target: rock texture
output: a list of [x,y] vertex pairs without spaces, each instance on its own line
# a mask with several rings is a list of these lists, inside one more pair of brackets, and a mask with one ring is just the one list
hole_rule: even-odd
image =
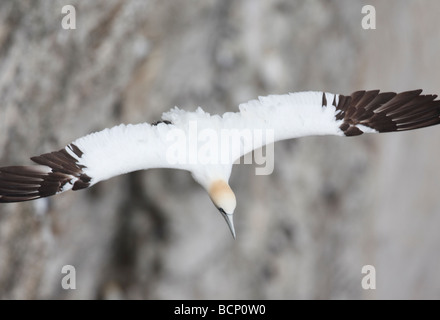
[[[313,137],[279,143],[275,147],[275,172],[270,176],[256,176],[253,165],[236,166],[230,181],[239,201],[235,216],[238,239],[233,241],[222,219],[203,190],[184,172],[154,170],[118,177],[81,192],[71,192],[43,201],[0,206],[0,299],[92,299],[99,298],[148,299],[180,298],[239,299],[440,298],[440,246],[439,153],[440,127],[411,132],[351,138]],[[213,114],[235,110],[238,104],[260,95],[306,90],[319,90],[347,94],[359,89],[378,89],[394,91],[422,88],[428,93],[440,93],[439,4],[432,1],[370,1],[377,13],[377,30],[364,30],[361,26],[363,1],[214,0],[186,1],[123,0],[71,1],[19,0],[0,2],[0,160],[2,165],[30,164],[29,156],[56,150],[84,134],[124,122],[153,122],[174,105],[190,110],[200,105]],[[363,265],[374,265],[377,273],[377,290],[362,290]],[[76,30],[63,30],[61,8],[68,3],[76,7]],[[67,264],[76,267],[76,290],[63,290],[61,268]]]

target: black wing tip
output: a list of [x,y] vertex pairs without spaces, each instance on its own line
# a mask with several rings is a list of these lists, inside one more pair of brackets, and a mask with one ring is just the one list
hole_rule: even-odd
[[435,100],[438,96],[434,94],[430,94],[422,95],[423,89],[417,89],[398,93],[392,92],[380,92],[379,90],[357,91],[349,96],[340,95],[338,103],[336,107],[339,112],[336,117],[336,120],[343,120],[340,128],[346,136],[355,136],[364,133],[357,125],[361,125],[372,129],[378,132],[383,132],[404,131],[427,127],[434,125],[440,124],[440,100]]
[[[51,196],[70,189],[75,190],[86,188],[90,185],[90,177],[83,173],[78,178],[71,175],[60,172],[52,172],[49,167],[39,166],[14,166],[12,167],[4,167],[0,168],[0,203],[19,202],[28,201]],[[68,184],[72,185],[69,188]]]
[[51,175],[50,168],[42,166],[12,166],[8,167],[4,167],[0,168],[0,203],[18,202],[34,200],[45,196],[49,196],[56,193],[56,189],[57,183],[52,179],[47,178]]
[[24,202],[34,200],[41,198],[40,196],[31,197],[23,196],[10,196],[0,195],[0,203],[11,203]]
[[54,152],[48,153],[30,158],[39,165],[31,166],[12,166],[0,168],[0,203],[16,202],[20,202],[33,200],[54,195],[70,189],[75,190],[79,190],[89,187],[92,179],[88,175],[83,172],[84,166],[79,164],[77,159],[66,150],[68,147],[79,159],[83,153],[76,145],[72,143],[65,148]]

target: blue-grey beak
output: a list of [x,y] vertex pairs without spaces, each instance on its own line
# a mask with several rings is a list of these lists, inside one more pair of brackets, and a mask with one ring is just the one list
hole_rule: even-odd
[[235,229],[234,227],[233,218],[233,214],[228,214],[221,208],[219,208],[220,213],[221,213],[225,220],[228,225],[229,228],[231,232],[234,239],[236,239]]

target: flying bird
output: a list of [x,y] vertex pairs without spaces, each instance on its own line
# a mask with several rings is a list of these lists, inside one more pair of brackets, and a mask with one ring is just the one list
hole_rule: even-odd
[[[234,162],[253,150],[271,142],[314,135],[356,136],[365,133],[378,133],[411,130],[440,124],[440,102],[435,95],[425,95],[419,90],[398,93],[373,91],[356,91],[350,95],[341,95],[323,92],[302,92],[262,97],[239,105],[239,112],[228,112],[221,115],[211,115],[200,108],[192,112],[174,108],[162,115],[162,120],[155,123],[124,124],[79,138],[60,150],[30,158],[38,165],[24,166],[10,166],[0,168],[0,202],[21,202],[54,195],[70,190],[80,190],[112,177],[134,171],[155,168],[170,168],[188,170],[193,177],[208,193],[212,201],[226,221],[235,239],[233,216],[236,205],[236,197],[228,182]],[[253,132],[271,133],[266,140],[254,138]]]

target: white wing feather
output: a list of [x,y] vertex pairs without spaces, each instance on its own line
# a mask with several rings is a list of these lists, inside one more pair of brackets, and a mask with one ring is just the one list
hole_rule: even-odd
[[167,150],[170,143],[167,139],[168,134],[173,127],[162,123],[153,126],[147,123],[133,125],[131,124],[126,125],[122,124],[118,126],[88,135],[78,139],[72,142],[84,153],[79,157],[67,149],[71,155],[77,159],[79,165],[84,166],[83,172],[92,178],[90,185],[115,176],[135,171],[153,168],[167,168],[184,169],[189,170],[182,164],[178,164],[170,165],[166,158]]
[[[343,132],[339,127],[343,121],[341,120],[336,120],[337,111],[335,106],[330,103],[325,107],[322,106],[322,102],[323,92],[300,92],[281,95],[272,95],[260,98],[239,105],[240,112],[236,113],[227,113],[223,115],[223,125],[226,130],[237,129],[242,130],[243,134],[243,142],[240,150],[236,150],[235,155],[235,160],[253,150],[261,147],[266,143],[306,136],[321,135],[331,135],[344,136]],[[261,134],[268,137],[273,135],[273,141],[267,141],[259,139],[249,140],[248,136],[257,137]],[[333,101],[334,98],[338,99],[338,95],[326,93],[327,101]],[[250,135],[246,131],[250,131],[254,134]]]
[[[262,97],[239,105],[239,112],[221,115],[211,115],[199,108],[194,112],[189,112],[175,108],[164,114],[162,119],[169,122],[152,125],[146,123],[134,125],[121,125],[79,138],[65,148],[58,151],[31,158],[40,166],[16,166],[0,168],[0,202],[13,202],[30,200],[55,194],[71,189],[78,190],[114,176],[134,171],[152,168],[173,168],[191,171],[195,179],[206,188],[210,180],[220,178],[228,180],[234,162],[243,155],[268,143],[305,136],[320,135],[354,136],[364,133],[402,131],[432,126],[440,123],[440,102],[435,95],[421,95],[422,90],[407,91],[398,94],[391,92],[380,93],[379,90],[353,92],[352,96],[346,96],[320,92],[304,92]],[[173,161],[170,151],[175,149],[183,154],[179,159],[184,161]]]

